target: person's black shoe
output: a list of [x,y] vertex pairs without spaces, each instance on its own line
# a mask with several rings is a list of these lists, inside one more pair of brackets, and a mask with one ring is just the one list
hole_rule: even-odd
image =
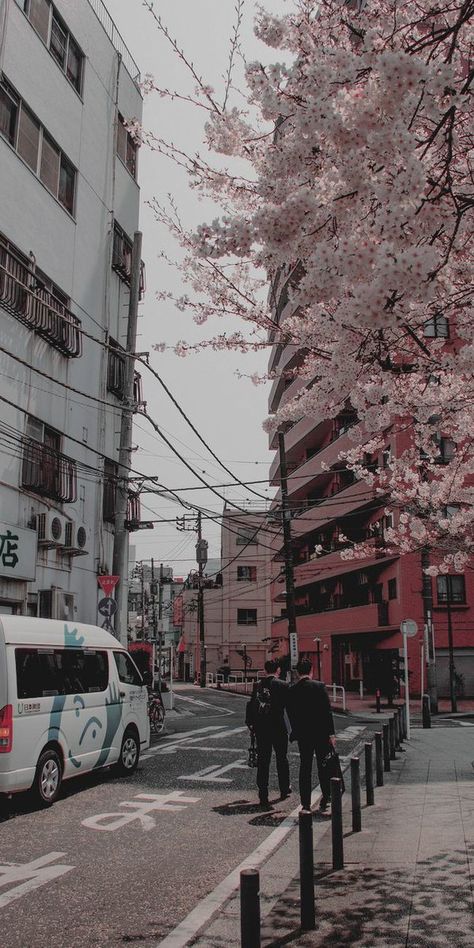
[[281,793],[280,798],[282,801],[290,797],[293,791],[291,786]]
[[261,807],[267,809],[271,809],[272,805],[269,800],[267,796],[260,796],[259,798],[259,802]]
[[330,803],[330,798],[323,796],[320,801],[319,806],[319,811],[321,812],[325,812],[328,810]]

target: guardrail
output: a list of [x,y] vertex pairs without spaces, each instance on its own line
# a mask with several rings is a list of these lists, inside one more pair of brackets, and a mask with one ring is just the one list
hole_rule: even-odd
[[345,688],[342,686],[333,683],[327,686],[330,691],[332,700],[334,705],[340,699],[342,703],[342,708],[345,712],[346,708],[346,699]]

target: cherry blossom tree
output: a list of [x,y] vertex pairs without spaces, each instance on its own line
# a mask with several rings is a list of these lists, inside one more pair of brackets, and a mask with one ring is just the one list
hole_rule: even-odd
[[[217,348],[257,349],[272,344],[295,345],[300,355],[293,374],[305,383],[267,424],[280,427],[303,416],[334,417],[349,404],[357,414],[352,446],[339,460],[373,482],[388,505],[403,510],[390,540],[403,551],[423,546],[437,547],[441,569],[463,569],[473,556],[472,526],[474,353],[472,312],[473,152],[474,0],[368,0],[364,3],[335,0],[291,0],[287,15],[279,18],[261,9],[254,24],[258,37],[281,55],[272,65],[246,64],[247,94],[233,95],[233,72],[239,51],[238,18],[221,100],[189,64],[195,89],[181,98],[204,111],[206,155],[185,155],[177,146],[141,132],[149,145],[184,166],[194,187],[217,203],[218,216],[191,234],[181,222],[176,206],[154,205],[158,219],[165,220],[185,252],[181,268],[189,289],[175,304],[200,322],[226,314],[236,320],[235,333],[215,335],[204,344]],[[386,466],[368,470],[367,458],[376,456],[394,430],[402,447]],[[176,96],[147,78],[147,90]],[[149,3],[158,26],[186,60]],[[177,352],[184,354],[190,349],[181,341]]]

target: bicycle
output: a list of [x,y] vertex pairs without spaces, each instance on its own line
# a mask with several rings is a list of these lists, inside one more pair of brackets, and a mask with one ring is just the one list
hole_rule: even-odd
[[148,698],[148,713],[150,721],[150,729],[152,733],[159,734],[163,731],[165,722],[165,711],[161,695],[155,692],[150,692]]

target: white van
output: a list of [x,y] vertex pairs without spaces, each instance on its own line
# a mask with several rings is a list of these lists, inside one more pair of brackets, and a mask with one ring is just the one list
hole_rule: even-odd
[[0,793],[9,794],[33,788],[43,805],[51,805],[58,796],[62,780],[113,764],[124,774],[132,774],[136,769],[141,751],[149,746],[149,728],[147,690],[140,673],[126,649],[109,633],[95,626],[19,616],[0,615]]

